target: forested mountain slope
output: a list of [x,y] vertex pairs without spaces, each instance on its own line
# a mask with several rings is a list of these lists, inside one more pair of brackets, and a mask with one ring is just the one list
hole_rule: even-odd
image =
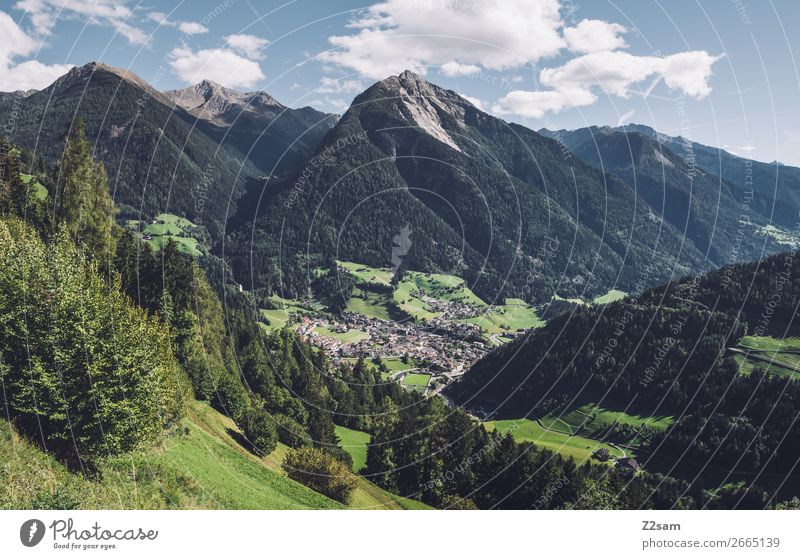
[[692,245],[680,246],[684,234],[669,223],[662,223],[652,206],[619,179],[602,173],[564,151],[558,143],[521,126],[510,125],[477,109],[456,93],[439,88],[408,71],[376,83],[356,99],[302,170],[289,180],[272,182],[240,231],[231,234],[230,249],[235,269],[248,286],[280,289],[292,296],[305,294],[309,270],[334,258],[379,266],[391,265],[393,239],[404,226],[411,230],[411,244],[402,262],[410,269],[451,273],[464,277],[486,301],[501,296],[521,296],[533,301],[548,301],[554,293],[566,295],[602,293],[615,284],[629,290],[645,276],[647,286],[666,281],[674,271],[679,275],[704,269],[704,255]]

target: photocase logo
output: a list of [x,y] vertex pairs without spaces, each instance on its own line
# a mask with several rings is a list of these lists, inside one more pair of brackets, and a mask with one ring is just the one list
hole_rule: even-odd
[[394,236],[391,256],[392,268],[392,273],[396,274],[402,262],[403,257],[407,255],[412,245],[411,236],[412,231],[411,227],[407,223],[400,231],[398,235]]
[[45,534],[45,526],[43,522],[37,519],[30,519],[23,523],[20,529],[20,539],[22,544],[27,547],[33,547],[40,543]]

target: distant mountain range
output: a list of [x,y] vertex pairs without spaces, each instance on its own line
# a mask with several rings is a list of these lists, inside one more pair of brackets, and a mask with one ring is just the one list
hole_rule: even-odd
[[310,107],[290,110],[265,92],[252,92],[244,93],[227,88],[207,79],[195,85],[184,89],[163,92],[171,101],[199,119],[207,123],[206,132],[219,141],[233,145],[260,169],[268,173],[293,168],[304,161],[317,146],[321,138],[338,119],[337,115],[322,113]]
[[[113,194],[124,215],[151,217],[167,210],[207,227],[219,253],[232,263],[238,280],[247,287],[303,297],[315,268],[336,259],[464,276],[476,292],[489,301],[513,296],[544,304],[554,296],[590,298],[613,287],[631,292],[734,261],[748,260],[786,248],[795,241],[790,230],[800,210],[800,169],[750,162],[708,146],[691,144],[693,159],[686,156],[687,142],[641,126],[536,132],[485,113],[454,92],[439,87],[408,71],[380,81],[359,95],[341,118],[309,108],[289,109],[264,92],[241,93],[206,80],[185,89],[160,92],[135,75],[97,62],[72,70],[43,91],[0,93],[0,118],[13,122],[11,140],[57,162],[74,115],[82,116],[111,177]],[[392,263],[395,236],[409,230],[409,245],[400,259]],[[741,208],[749,188],[744,177],[752,167],[755,195],[745,216]]]
[[[697,144],[693,147],[682,139],[664,136],[645,126],[634,125],[620,128],[592,127],[569,131],[538,131],[563,143],[580,158],[594,166],[621,178],[650,204],[663,219],[686,234],[686,238],[716,267],[730,262],[753,260],[780,250],[782,240],[786,249],[790,241],[769,228],[772,196],[765,185],[745,185],[744,160],[738,181],[722,178],[710,170],[711,148]],[[730,166],[737,157],[717,149],[719,159]],[[701,158],[705,165],[700,165],[696,160]]]
[[[180,92],[160,92],[132,72],[93,62],[74,69],[43,90],[31,92],[0,93],[0,118],[9,123],[10,139],[52,161],[59,161],[72,120],[79,115],[85,122],[88,135],[96,142],[95,153],[106,164],[111,180],[112,193],[123,215],[152,217],[164,211],[184,216],[206,226],[215,238],[220,238],[228,216],[235,213],[236,203],[256,177],[275,171],[285,172],[311,153],[336,117],[307,108],[298,110],[288,109],[274,101],[264,102],[260,94],[232,94],[227,103],[215,103],[225,93],[207,81],[195,87],[196,97],[187,96],[179,104]],[[207,104],[190,106],[191,100],[203,95],[208,96]],[[304,132],[306,140],[290,146],[299,131]]]

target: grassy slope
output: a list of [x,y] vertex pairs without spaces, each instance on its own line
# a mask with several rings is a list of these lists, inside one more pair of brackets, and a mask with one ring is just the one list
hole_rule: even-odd
[[[261,459],[251,454],[236,441],[240,435],[234,423],[205,404],[194,402],[183,424],[182,434],[169,438],[155,451],[121,456],[100,465],[99,474],[92,479],[76,474],[36,446],[17,435],[6,421],[0,422],[0,508],[92,508],[163,509],[167,508],[292,509],[308,508],[321,509],[344,508],[340,504],[289,479],[280,466],[287,449],[282,444],[268,457]],[[389,494],[360,477],[349,508],[394,509],[425,507],[418,503]]]
[[786,338],[782,339],[765,336],[745,336],[738,342],[736,349],[740,351],[732,354],[740,367],[740,374],[748,375],[757,367],[769,373],[800,379],[800,338]]
[[195,224],[189,220],[173,214],[163,213],[156,216],[155,223],[148,223],[142,228],[142,222],[135,220],[127,220],[128,228],[151,237],[148,242],[154,250],[160,250],[171,239],[175,240],[181,252],[198,257],[201,253],[201,246],[195,238],[191,237],[191,231],[196,228]]
[[539,327],[544,325],[545,321],[539,318],[534,308],[521,301],[513,299],[507,299],[505,305],[495,306],[491,311],[487,311],[477,317],[465,319],[464,322],[476,324],[489,334],[497,334],[506,331],[513,331],[521,329],[527,329]]
[[340,445],[345,451],[349,453],[353,460],[353,471],[358,472],[366,466],[367,456],[367,447],[372,437],[367,433],[360,431],[351,429],[337,425],[335,428],[336,434],[339,439]]
[[385,320],[391,320],[389,296],[386,294],[367,291],[356,288],[353,292],[353,296],[347,301],[347,309],[351,312],[373,318]]
[[593,301],[593,303],[598,304],[606,304],[623,299],[627,294],[626,292],[614,289],[610,289],[606,294],[596,297]]
[[587,438],[579,436],[571,436],[563,433],[545,429],[533,420],[526,419],[508,420],[486,422],[485,427],[489,430],[497,429],[502,432],[511,432],[516,440],[520,442],[526,441],[534,443],[538,447],[545,448],[566,456],[571,456],[579,463],[589,460],[593,451],[599,448],[607,448],[612,456],[622,456],[621,451],[609,445]]
[[666,429],[673,420],[671,416],[661,416],[655,417],[634,415],[619,411],[598,407],[593,404],[588,404],[562,413],[551,413],[539,420],[545,427],[570,434],[587,435],[609,427],[614,424],[627,425],[636,428],[646,426],[650,428],[661,430]]

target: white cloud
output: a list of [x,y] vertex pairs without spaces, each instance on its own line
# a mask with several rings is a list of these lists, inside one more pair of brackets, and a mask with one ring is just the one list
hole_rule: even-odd
[[50,35],[56,19],[80,19],[93,25],[104,26],[110,26],[127,39],[133,45],[143,45],[147,40],[147,34],[140,30],[132,23],[134,16],[132,11],[123,0],[18,0],[13,7],[25,11],[37,34],[43,36]]
[[558,89],[585,88],[597,86],[607,93],[627,97],[632,86],[651,76],[661,76],[670,89],[677,89],[691,97],[702,98],[710,93],[708,79],[711,75],[711,66],[720,58],[709,55],[706,51],[691,51],[663,57],[647,56],[638,56],[625,52],[616,51],[612,52],[604,51],[589,54],[575,58],[560,67],[541,70],[540,81],[543,85]]
[[185,45],[174,49],[170,53],[170,65],[177,76],[188,83],[195,83],[204,79],[209,79],[229,87],[252,87],[265,77],[258,63],[241,56],[229,49],[207,49],[195,51]]
[[36,89],[42,89],[50,85],[57,79],[69,71],[74,66],[66,64],[45,65],[35,60],[31,60],[9,67],[0,67],[0,91],[10,91]]
[[598,20],[583,19],[577,26],[564,29],[563,34],[569,49],[575,52],[584,53],[622,49],[627,47],[625,40],[620,36],[628,30],[621,25]]
[[347,102],[341,99],[325,96],[324,99],[317,99],[311,100],[309,104],[321,111],[325,112],[330,111],[343,113],[348,109],[349,105]]
[[354,70],[367,77],[377,79],[409,69],[424,75],[429,66],[440,66],[456,61],[460,65],[476,65],[486,69],[497,70],[519,67],[557,53],[566,43],[560,33],[559,0],[506,0],[499,2],[480,0],[473,2],[409,2],[405,0],[386,0],[362,11],[349,25],[357,33],[330,37],[329,42],[335,49],[318,55],[319,60]]
[[257,60],[263,58],[263,54],[261,51],[270,41],[253,35],[243,34],[235,34],[225,37],[226,44],[231,48],[246,56],[252,60]]
[[180,22],[178,25],[178,29],[183,33],[189,35],[201,34],[208,33],[209,29],[203,25],[199,23],[195,22]]
[[455,77],[469,75],[473,75],[480,72],[480,67],[473,64],[461,64],[456,61],[451,61],[442,65],[440,69],[443,74],[449,77]]
[[172,25],[166,13],[155,11],[157,12],[151,12],[147,14],[147,18],[160,24],[161,25]]
[[635,109],[631,109],[619,117],[617,122],[617,126],[621,126],[623,125],[631,119],[635,113]]
[[663,57],[633,55],[623,51],[605,51],[592,53],[575,58],[556,68],[543,69],[540,73],[540,83],[551,90],[535,91],[513,91],[499,100],[493,109],[500,114],[515,114],[539,119],[547,112],[558,112],[566,108],[591,105],[598,99],[593,89],[599,89],[606,94],[626,98],[630,95],[632,88],[651,76],[663,80],[668,87],[692,98],[701,99],[707,96],[711,90],[709,80],[712,74],[712,66],[720,57],[712,56],[704,51],[690,51]]
[[157,23],[162,26],[169,27],[174,27],[179,29],[179,31],[187,35],[191,35],[208,33],[209,29],[200,23],[188,21],[171,21],[166,14],[162,12],[155,11],[147,14],[147,18]]
[[359,80],[340,80],[328,77],[322,77],[320,81],[320,86],[317,88],[317,92],[322,93],[355,93],[363,91],[365,88],[363,83]]
[[507,115],[512,114],[532,118],[542,118],[546,112],[559,112],[565,108],[591,105],[597,101],[597,96],[588,90],[578,88],[571,90],[549,91],[512,91],[502,98],[493,106],[492,111],[499,115]]
[[40,89],[47,86],[69,70],[73,66],[60,64],[46,65],[34,60],[15,63],[15,59],[33,54],[39,48],[39,43],[25,33],[7,13],[0,11],[0,34],[3,38],[0,42],[0,91],[10,91],[34,89]]
[[651,77],[650,89],[661,83],[688,96],[699,99],[709,95],[711,70],[717,58],[704,51],[681,52],[668,56],[638,56],[624,51],[628,48],[623,36],[629,30],[621,24],[594,19],[584,19],[576,23],[570,16],[570,3],[559,0],[477,0],[469,2],[410,2],[406,0],[383,0],[357,13],[348,24],[349,33],[328,37],[332,49],[316,56],[326,72],[342,67],[371,79],[381,79],[408,69],[425,76],[430,67],[439,67],[441,74],[448,77],[469,76],[485,71],[502,71],[536,65],[559,54],[576,53],[561,66],[539,70],[540,91],[510,91],[491,107],[494,113],[539,117],[571,107],[591,105],[597,101],[599,92],[625,97],[646,78]]

